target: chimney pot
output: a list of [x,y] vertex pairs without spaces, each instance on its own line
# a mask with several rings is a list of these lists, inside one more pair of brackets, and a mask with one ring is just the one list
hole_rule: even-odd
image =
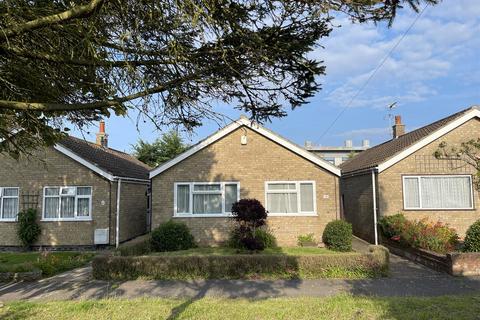
[[402,124],[401,117],[400,115],[396,115],[395,118],[395,124]]
[[362,146],[365,148],[369,148],[370,146],[370,144],[369,140],[366,139],[362,141]]
[[105,123],[102,119],[99,124],[99,132],[101,133],[105,133]]
[[345,140],[345,147],[350,148],[353,146],[353,141],[351,140]]

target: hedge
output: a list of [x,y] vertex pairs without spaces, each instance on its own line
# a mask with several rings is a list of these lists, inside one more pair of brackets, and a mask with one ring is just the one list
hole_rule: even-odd
[[133,256],[144,255],[148,254],[152,252],[151,235],[147,233],[147,235],[142,236],[120,245],[116,251],[118,255],[125,256]]
[[295,278],[316,278],[335,277],[339,270],[344,273],[360,273],[369,277],[385,275],[388,270],[388,250],[381,246],[371,246],[369,253],[349,253],[303,256],[274,255],[254,254],[249,255],[209,256],[97,256],[93,261],[93,275],[95,279],[112,280],[132,280],[140,278],[147,279],[172,280],[199,279],[242,279],[254,277]]

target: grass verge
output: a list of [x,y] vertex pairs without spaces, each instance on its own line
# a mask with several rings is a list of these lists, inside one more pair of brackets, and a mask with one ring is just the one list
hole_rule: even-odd
[[0,272],[28,272],[37,269],[41,269],[43,277],[48,277],[59,273],[79,267],[84,265],[93,259],[94,255],[93,253],[78,252],[49,252],[45,253],[35,252],[29,252],[25,253],[0,253]]
[[23,302],[7,303],[0,311],[0,318],[5,320],[22,319],[29,320],[66,319],[70,320],[83,319],[101,320],[106,319],[118,320],[125,319],[197,319],[201,320],[230,319],[346,319],[378,319],[433,320],[454,319],[458,320],[477,319],[480,312],[480,295],[468,296],[449,296],[428,298],[412,297],[397,297],[387,298],[365,297],[355,297],[348,295],[340,295],[326,298],[280,298],[260,300],[206,298],[191,300],[159,299],[151,298],[128,300],[110,299],[106,300],[74,302],[70,301],[41,303]]

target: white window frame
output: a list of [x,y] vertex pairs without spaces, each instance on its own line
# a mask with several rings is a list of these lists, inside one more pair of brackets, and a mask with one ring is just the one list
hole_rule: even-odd
[[[42,200],[43,198],[42,211],[42,221],[92,221],[92,212],[93,186],[45,186],[43,189],[43,193]],[[67,188],[74,188],[75,190],[74,213],[74,217],[65,218],[61,218],[61,211],[60,213],[61,205],[61,199],[59,202],[59,218],[45,218],[45,210],[46,198],[61,198],[62,189],[66,189]],[[77,207],[78,199],[87,198],[89,199],[89,216],[78,216]],[[77,195],[77,188],[91,188],[91,195]],[[46,188],[59,188],[59,195],[46,195]]]
[[[174,182],[174,212],[173,217],[231,217],[233,213],[226,211],[225,204],[225,185],[237,185],[237,201],[240,200],[240,182],[236,181],[224,181],[220,182]],[[221,194],[222,198],[222,213],[218,213],[196,214],[193,213],[193,194]],[[189,213],[177,213],[177,186],[181,185],[189,185]],[[194,191],[194,185],[217,185],[219,184],[221,185],[221,189],[219,192],[209,191]]]
[[[268,207],[267,195],[270,193],[297,193],[297,208],[299,212],[295,213],[280,213],[268,212],[268,216],[318,216],[317,211],[317,203],[316,182],[312,180],[306,180],[302,181],[265,181],[264,189],[265,191],[265,206]],[[300,184],[305,184],[309,183],[313,185],[313,211],[301,211],[301,199]],[[282,190],[268,190],[268,184],[291,184],[293,183],[295,184],[295,190],[288,189]],[[265,209],[268,211],[268,208]]]
[[[17,211],[17,216],[14,218],[3,218],[3,199],[6,198],[10,199],[12,198],[16,198],[17,200],[17,205],[18,211],[20,211],[19,202],[20,192],[19,187],[0,187],[0,222],[12,222],[17,221],[18,213]],[[18,191],[17,196],[3,196],[3,189],[17,189]]]
[[[449,211],[468,210],[472,210],[475,208],[474,205],[475,198],[474,197],[472,175],[402,175],[402,190],[403,204],[404,210],[408,210],[429,211],[435,210],[442,211]],[[421,178],[424,177],[446,177],[444,178],[453,177],[465,177],[469,178],[470,184],[470,188],[471,206],[462,208],[422,208],[422,198],[421,194],[422,188]],[[418,182],[419,192],[419,207],[407,207],[406,203],[405,182],[406,178],[416,178]]]

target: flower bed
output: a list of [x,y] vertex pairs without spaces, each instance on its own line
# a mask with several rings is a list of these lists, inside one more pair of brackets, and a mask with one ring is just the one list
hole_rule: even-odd
[[362,254],[357,252],[310,255],[259,254],[212,255],[177,256],[169,255],[145,256],[98,256],[93,261],[93,275],[96,279],[113,280],[131,280],[140,278],[173,280],[196,279],[252,279],[256,278],[277,279],[306,278],[366,278],[386,275],[388,268],[388,250],[380,246],[371,246],[371,252]]
[[425,219],[411,221],[406,219],[403,214],[397,214],[395,215],[382,217],[379,222],[380,228],[384,237],[392,241],[408,247],[418,248],[444,254],[455,250],[458,245],[458,236],[455,230],[447,225],[440,222],[433,223]]

